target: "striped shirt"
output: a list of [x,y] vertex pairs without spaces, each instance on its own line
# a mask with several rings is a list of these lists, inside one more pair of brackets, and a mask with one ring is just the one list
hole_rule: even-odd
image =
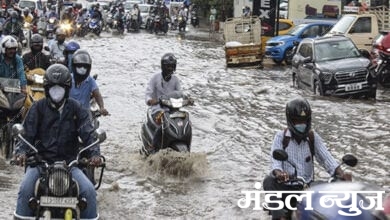
[[[288,155],[289,161],[296,165],[297,171],[297,175],[304,178],[308,182],[312,181],[313,174],[314,170],[313,160],[312,159],[308,140],[306,141],[302,141],[299,145],[294,138],[291,138],[291,134],[288,129],[285,135],[290,138],[289,144],[285,149]],[[326,147],[324,142],[322,138],[314,131],[314,148],[315,158],[320,165],[332,176],[339,164],[330,153]],[[283,144],[284,130],[276,133],[271,149],[271,158],[272,164],[271,171],[278,169],[287,172],[290,176],[294,174],[294,169],[292,165],[287,162],[279,161],[273,158],[272,157],[272,152],[277,149],[283,149]]]

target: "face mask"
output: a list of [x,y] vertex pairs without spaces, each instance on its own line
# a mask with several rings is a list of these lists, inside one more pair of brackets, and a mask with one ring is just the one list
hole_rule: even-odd
[[49,89],[49,93],[50,97],[51,98],[53,102],[58,103],[62,101],[65,95],[65,88],[62,87],[58,85],[56,85],[54,86]]
[[77,74],[81,75],[85,75],[87,72],[87,68],[85,67],[77,67],[75,68],[77,73]]
[[302,133],[304,132],[307,126],[306,124],[297,124],[293,126],[295,127],[295,129]]
[[16,23],[16,18],[12,18],[11,21],[12,23]]

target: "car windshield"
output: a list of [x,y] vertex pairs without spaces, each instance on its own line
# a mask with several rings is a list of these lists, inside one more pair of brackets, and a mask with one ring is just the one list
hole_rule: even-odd
[[296,26],[287,33],[287,35],[291,35],[294,36],[299,34],[303,28],[307,27],[306,26],[305,24],[301,24],[301,25]]
[[329,33],[334,34],[345,34],[350,26],[354,22],[355,18],[354,16],[349,16],[345,15],[337,22],[329,32]]
[[31,1],[20,1],[19,6],[19,8],[23,8],[21,9],[28,7],[30,9],[35,9],[35,3]]
[[335,41],[325,42],[315,44],[315,55],[316,61],[325,61],[343,59],[349,58],[360,57],[361,56],[359,51],[352,42],[353,41],[347,40],[343,40],[339,41]]
[[141,13],[148,13],[149,11],[149,7],[147,6],[142,5],[140,6],[139,7]]

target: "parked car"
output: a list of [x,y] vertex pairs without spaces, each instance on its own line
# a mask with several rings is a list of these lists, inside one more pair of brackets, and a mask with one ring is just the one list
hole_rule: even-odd
[[[294,26],[294,22],[292,20],[288,19],[283,19],[279,18],[278,32],[278,36],[282,35],[286,35]],[[265,47],[266,43],[271,37],[262,35],[261,37],[262,49],[263,54],[265,54]],[[277,23],[277,20],[276,21]]]
[[296,26],[292,29],[285,35],[277,36],[270,39],[266,42],[265,53],[266,57],[271,58],[276,64],[280,64],[284,61],[287,65],[291,64],[291,60],[294,52],[293,48],[294,46],[294,41],[300,42],[303,38],[312,38],[324,35],[326,33],[330,30],[333,24],[326,22],[317,22],[313,23],[301,24]]
[[375,99],[376,95],[377,86],[375,74],[369,71],[370,61],[368,57],[369,55],[368,51],[363,49],[359,50],[350,38],[342,36],[334,36],[332,37],[320,37],[311,39],[309,38],[303,39],[298,46],[297,50],[292,60],[292,73],[293,85],[298,88],[308,88],[315,94],[322,95],[345,96],[364,96]]

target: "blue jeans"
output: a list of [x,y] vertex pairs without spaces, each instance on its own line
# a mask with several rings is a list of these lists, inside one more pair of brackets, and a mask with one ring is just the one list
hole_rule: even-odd
[[[16,214],[20,216],[34,216],[33,210],[30,209],[28,205],[29,199],[34,196],[34,192],[35,184],[37,180],[40,176],[38,168],[34,167],[35,168],[28,167],[21,183],[18,195],[16,210]],[[84,173],[78,168],[74,167],[71,171],[73,178],[78,182],[80,191],[80,196],[86,198],[87,202],[87,208],[81,212],[81,218],[93,219],[97,217],[97,209],[96,192],[94,186]]]

